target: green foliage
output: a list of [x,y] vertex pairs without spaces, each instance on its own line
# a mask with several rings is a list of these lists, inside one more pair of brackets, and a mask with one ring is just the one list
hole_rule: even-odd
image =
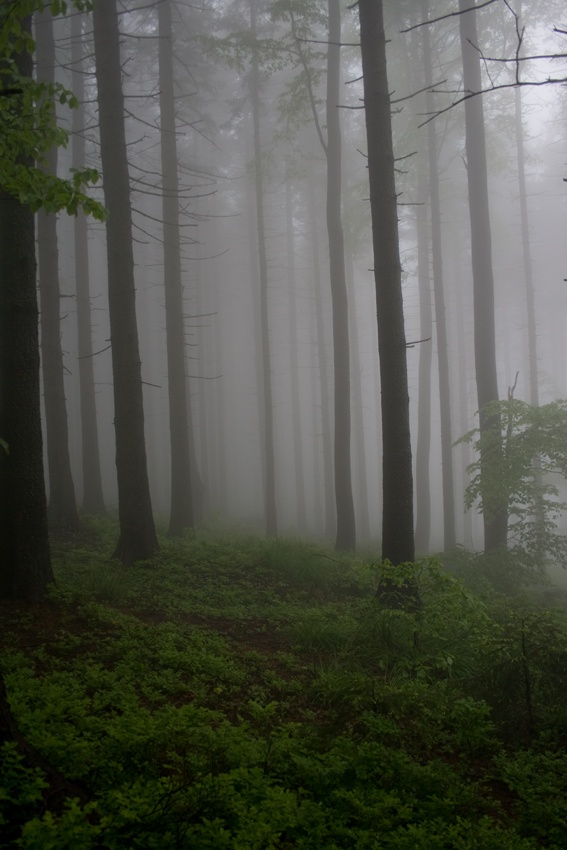
[[[469,509],[476,503],[480,511],[490,517],[503,507],[507,510],[510,522],[509,529],[510,547],[518,568],[532,571],[543,570],[545,557],[555,563],[564,563],[567,556],[567,539],[557,533],[557,521],[567,505],[559,499],[559,490],[551,476],[567,477],[567,400],[557,400],[541,407],[534,407],[520,400],[511,399],[490,403],[484,411],[485,416],[500,423],[500,428],[490,429],[482,433],[479,429],[472,430],[457,442],[471,442],[479,454],[478,459],[469,466],[471,481],[466,492],[466,505]],[[502,441],[503,453],[489,453],[495,439]],[[491,456],[491,462],[481,466],[482,452]]]
[[[33,39],[24,26],[25,17],[49,7],[53,15],[65,14],[69,4],[60,0],[47,3],[40,0],[19,0],[14,3],[0,5],[0,189],[35,211],[41,208],[49,212],[64,210],[69,214],[76,214],[80,209],[100,220],[104,220],[106,213],[101,204],[86,194],[85,189],[99,180],[97,169],[71,170],[70,176],[65,180],[42,170],[47,152],[53,147],[66,147],[70,134],[56,123],[55,102],[73,109],[77,106],[76,98],[61,83],[49,84],[38,82],[19,70],[16,58],[21,53],[33,53],[35,46]],[[90,9],[90,3],[74,0],[72,5],[81,10]]]
[[[565,737],[567,718],[561,684],[567,673],[567,626],[560,612],[547,612],[523,599],[506,605],[493,595],[482,599],[449,576],[433,559],[404,567],[402,579],[414,582],[420,603],[411,609],[388,610],[375,596],[375,586],[394,569],[387,564],[374,566],[372,586],[364,565],[296,541],[268,541],[227,532],[214,537],[204,532],[165,545],[154,560],[120,573],[119,590],[100,593],[116,566],[107,560],[110,523],[97,519],[88,530],[96,539],[57,552],[58,589],[47,609],[0,613],[0,658],[13,715],[25,740],[61,773],[87,789],[87,803],[71,798],[55,804],[48,780],[9,742],[0,752],[0,847],[47,848],[229,850],[409,849],[510,850],[565,846]],[[531,686],[529,712],[524,688],[527,663]]]

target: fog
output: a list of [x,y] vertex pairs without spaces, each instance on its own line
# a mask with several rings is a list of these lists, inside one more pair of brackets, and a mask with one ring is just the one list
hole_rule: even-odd
[[[202,492],[193,487],[197,522],[214,528],[234,525],[263,533],[266,527],[260,281],[251,88],[250,3],[236,0],[202,0],[198,5],[172,2],[179,216],[186,361],[193,466],[202,481]],[[325,444],[333,435],[333,332],[326,208],[326,160],[314,123],[297,43],[309,65],[320,129],[326,135],[326,4],[296,4],[295,19],[303,41],[294,41],[284,4],[257,2],[260,126],[277,533],[333,542],[335,531],[333,471]],[[556,84],[521,87],[522,114],[537,350],[530,353],[515,123],[514,65],[485,62],[483,85],[500,87],[483,96],[486,127],[499,398],[531,399],[529,356],[536,357],[539,405],[567,396],[564,316],[567,310],[565,235],[565,88]],[[133,222],[136,303],[144,395],[146,449],[153,509],[160,529],[169,521],[171,472],[166,343],[157,20],[157,4],[125,1],[119,15]],[[366,140],[356,11],[342,2],[341,76],[342,198],[350,340],[352,486],[358,547],[379,552],[382,516],[382,423]],[[429,206],[426,113],[421,65],[421,27],[403,33],[422,19],[416,3],[385,3],[397,186],[413,456],[424,421],[419,420],[420,358],[430,348],[429,541],[424,555],[444,546],[437,334],[430,244],[418,255],[417,217]],[[452,4],[437,0],[428,4],[433,51],[443,273],[453,441],[477,426],[473,295],[459,24]],[[88,229],[94,375],[104,497],[108,510],[117,509],[113,394],[104,224],[91,219]],[[84,492],[81,440],[73,217],[58,216],[62,328],[71,464],[79,506]],[[483,546],[482,522],[477,510],[464,511],[464,493],[474,449],[459,443],[453,448],[456,542],[479,551]],[[565,52],[564,39],[551,31],[562,24],[562,6],[524,1],[526,55]],[[516,47],[515,21],[504,3],[477,12],[481,52],[486,56],[513,58]],[[101,170],[91,22],[85,15],[83,33],[87,164]],[[69,18],[56,21],[57,76],[67,87],[74,85]],[[562,60],[523,63],[522,79],[535,82],[564,76]],[[419,265],[428,282],[433,319],[430,331],[421,325]],[[69,167],[73,140],[58,159],[61,174]],[[430,239],[432,221],[427,213],[425,228]],[[100,182],[92,194],[104,200]],[[62,106],[61,123],[71,120]]]

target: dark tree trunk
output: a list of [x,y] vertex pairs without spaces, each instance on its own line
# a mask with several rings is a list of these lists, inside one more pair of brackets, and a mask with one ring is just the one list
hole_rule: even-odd
[[368,151],[368,161],[374,254],[381,389],[381,406],[383,430],[383,498],[382,557],[394,564],[413,561],[415,556],[413,517],[413,484],[406,349],[398,233],[397,201],[389,92],[387,75],[386,44],[381,0],[359,0],[359,9]]
[[[262,346],[264,421],[264,434],[263,441],[265,452],[265,492],[266,532],[268,536],[276,536],[278,532],[276,502],[274,435],[271,362],[268,305],[268,278],[264,216],[264,199],[260,126],[260,77],[256,45],[253,46],[250,80],[250,88],[253,116],[253,130],[257,228],[258,236],[258,250],[260,289],[260,311]],[[256,15],[256,0],[250,0],[250,26],[253,43],[257,38]]]
[[295,248],[293,216],[292,189],[291,182],[288,177],[285,188],[286,196],[287,269],[288,287],[289,323],[291,381],[291,398],[293,434],[294,464],[296,496],[297,525],[298,531],[302,534],[307,533],[307,525],[304,470],[304,462],[302,442],[302,421],[300,401],[297,303],[297,285],[295,263]]
[[[439,188],[439,174],[437,140],[435,122],[429,121],[428,128],[429,186],[431,217],[432,263],[438,359],[440,407],[443,499],[444,547],[446,551],[452,549],[456,544],[453,458],[453,445],[451,419],[451,401],[448,339],[445,306],[441,228],[441,212]],[[433,84],[430,36],[429,27],[425,26],[423,30],[424,81],[427,88],[425,96],[426,106],[426,113],[431,114],[433,110],[433,96],[431,90]],[[422,19],[427,20],[427,8],[425,0],[422,0]]]
[[[79,375],[82,452],[83,492],[82,510],[92,515],[105,513],[102,484],[95,390],[92,336],[87,219],[83,212],[79,210],[74,220],[75,271],[77,311],[78,361]],[[82,170],[86,165],[84,130],[84,85],[81,35],[82,36],[81,16],[77,13],[71,16],[73,91],[78,101],[78,106],[73,112],[72,164],[75,169]]]
[[354,551],[356,544],[356,535],[351,466],[350,357],[344,239],[342,223],[341,135],[339,103],[340,99],[340,49],[341,25],[339,0],[328,0],[329,24],[329,41],[327,59],[327,221],[333,318],[334,394],[334,412],[335,432],[334,441],[335,487],[337,518],[336,549],[346,551]]
[[[492,264],[492,252],[483,103],[480,95],[465,100],[466,149],[471,231],[471,242],[474,300],[474,339],[476,380],[481,433],[492,432],[491,448],[481,452],[481,472],[493,463],[498,463],[502,450],[499,419],[488,417],[484,409],[488,403],[498,400],[494,300],[494,280]],[[475,12],[469,0],[459,0],[460,37],[463,60],[463,82],[465,91],[472,93],[482,91],[480,60]],[[507,499],[503,499],[503,504],[496,506],[494,510],[485,510],[483,514],[485,551],[491,551],[507,545]],[[485,503],[490,504],[486,494]]]
[[[67,413],[65,396],[63,355],[61,343],[60,290],[57,227],[56,215],[39,210],[38,215],[38,252],[42,361],[49,495],[48,514],[50,529],[64,534],[76,531],[80,526],[69,454]],[[37,62],[37,80],[50,84],[54,83],[55,50],[52,12],[48,11],[35,15]],[[47,174],[57,175],[57,148],[53,147],[48,153],[43,167]]]
[[171,459],[171,500],[169,536],[180,536],[184,529],[193,527],[194,521],[191,481],[191,465],[188,412],[189,399],[185,371],[185,341],[179,227],[177,150],[174,97],[171,9],[171,0],[164,0],[158,5],[161,147],[163,202],[164,275],[166,324],[168,381]]
[[[33,213],[12,197],[0,192],[0,436],[8,445],[8,452],[0,445],[0,598],[30,602],[40,602],[54,578],[51,566],[47,522],[47,506],[43,473],[43,453],[40,408],[40,375],[34,222]],[[30,55],[16,56],[21,74],[32,75],[32,63]],[[27,18],[24,24],[28,32],[32,22]]]
[[120,535],[114,555],[126,564],[151,557],[159,546],[155,530],[149,488],[145,443],[141,367],[136,318],[134,268],[129,180],[126,149],[118,22],[116,0],[106,0],[94,4],[93,15],[104,195],[108,214],[106,227],[107,239],[109,304],[114,390],[116,449]]

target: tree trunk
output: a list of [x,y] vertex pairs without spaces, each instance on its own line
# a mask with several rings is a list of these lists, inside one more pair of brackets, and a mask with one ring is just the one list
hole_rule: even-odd
[[325,329],[319,247],[319,234],[317,225],[316,204],[316,191],[312,173],[310,168],[308,197],[313,267],[314,296],[317,353],[319,374],[320,404],[321,404],[319,418],[321,426],[324,501],[325,509],[325,535],[330,540],[334,538],[336,533],[336,511],[334,499],[334,475],[331,430],[330,424],[331,420],[329,390],[329,382],[325,340]]
[[[82,509],[85,513],[93,515],[105,513],[105,508],[102,485],[95,391],[91,315],[87,217],[80,210],[74,218],[75,274],[77,313],[78,358],[82,449],[83,495]],[[86,165],[84,130],[84,75],[82,53],[82,17],[78,13],[71,15],[72,87],[78,102],[72,118],[72,167],[82,171]]]
[[[43,473],[43,453],[40,408],[40,375],[34,222],[33,213],[16,199],[2,192],[0,200],[0,436],[8,445],[8,451],[0,445],[0,598],[30,602],[40,602],[54,578],[51,566],[47,522],[47,506]],[[15,58],[21,74],[32,76],[32,56],[23,54]],[[30,31],[31,19],[26,19],[23,26]],[[7,88],[10,82],[4,76],[4,82]]]
[[356,308],[356,290],[354,274],[354,266],[352,252],[347,249],[346,256],[346,271],[349,305],[349,335],[352,367],[351,372],[351,379],[353,410],[354,452],[357,483],[358,501],[356,519],[358,541],[368,542],[370,538],[370,518],[368,500],[368,489],[366,447],[364,428],[364,405],[362,387],[362,375],[359,340],[358,319]]
[[[445,305],[441,228],[441,211],[439,187],[439,173],[437,139],[435,122],[429,121],[428,128],[429,189],[430,198],[431,220],[432,263],[438,359],[441,436],[443,504],[444,548],[447,552],[456,545],[453,451],[448,339]],[[433,85],[431,48],[429,26],[424,26],[423,31],[424,79],[426,87],[425,102],[425,112],[430,115],[433,111],[433,96],[431,90]],[[422,0],[422,19],[427,21],[427,9],[426,0]]]
[[381,388],[381,406],[383,429],[383,498],[382,557],[395,564],[413,561],[415,556],[413,517],[413,486],[406,348],[398,232],[397,201],[389,92],[387,75],[386,44],[381,0],[359,0],[359,10],[368,152],[368,161],[373,240]]
[[180,536],[186,528],[194,527],[194,518],[191,482],[191,459],[190,455],[188,410],[189,400],[185,370],[185,341],[179,227],[177,150],[174,97],[171,9],[171,0],[163,0],[158,6],[159,38],[160,122],[163,207],[164,275],[168,379],[171,464],[171,498],[169,536]]
[[307,533],[307,525],[304,471],[304,461],[302,443],[302,421],[300,402],[299,375],[298,333],[297,322],[297,285],[295,265],[295,252],[292,193],[291,181],[288,176],[285,188],[286,198],[287,272],[288,292],[291,381],[291,398],[293,433],[294,463],[297,519],[297,528],[302,535]]
[[[61,343],[61,334],[59,265],[56,215],[40,210],[38,214],[38,254],[42,360],[49,494],[48,514],[50,529],[64,534],[76,531],[80,526],[70,462],[68,438],[68,427],[65,395],[63,355]],[[55,52],[52,12],[36,13],[37,80],[49,84],[54,82]],[[57,147],[52,147],[46,156],[46,162],[42,167],[48,174],[57,175]]]
[[[533,269],[530,240],[531,236],[528,208],[528,201],[526,185],[524,139],[522,112],[522,91],[520,87],[515,88],[515,127],[517,150],[521,228],[522,254],[526,296],[528,343],[529,395],[530,404],[535,407],[539,406],[538,360],[537,349],[537,331]],[[543,476],[541,468],[541,459],[539,455],[533,460],[535,493],[534,504],[534,515],[538,542],[537,551],[538,566],[542,567],[545,561],[545,549],[543,543],[544,533],[544,513],[542,493],[543,483]],[[521,17],[522,5],[520,1],[517,14]]]
[[341,33],[340,0],[328,0],[329,30],[327,60],[327,91],[326,95],[327,141],[327,218],[333,321],[334,388],[334,417],[335,427],[334,444],[335,490],[337,518],[336,549],[346,551],[354,551],[356,544],[356,534],[351,467],[350,359],[348,319],[348,303],[346,281],[344,239],[342,220],[341,137],[339,103],[340,97],[340,43]]
[[417,555],[427,555],[429,551],[431,528],[431,487],[430,478],[431,432],[432,330],[432,307],[429,253],[427,202],[427,183],[425,173],[425,164],[420,156],[418,163],[418,177],[417,181],[419,204],[416,208],[416,220],[418,267],[418,282],[420,317],[420,331],[418,387],[418,414],[415,475],[416,479],[416,508],[415,541]]
[[264,213],[264,199],[260,129],[260,78],[256,44],[257,33],[256,20],[256,0],[250,0],[250,29],[253,42],[252,63],[250,81],[250,89],[253,117],[254,160],[256,197],[256,214],[258,237],[258,251],[260,286],[260,307],[262,346],[264,421],[265,471],[265,494],[266,532],[268,536],[277,536],[277,520],[275,482],[275,462],[270,339],[269,328],[268,301],[268,277],[265,236]]
[[[474,339],[476,380],[481,433],[493,432],[492,449],[481,452],[481,474],[491,463],[498,463],[502,448],[499,419],[488,417],[485,410],[487,403],[498,400],[494,299],[494,280],[492,264],[492,252],[483,103],[481,96],[472,96],[465,101],[466,150],[469,200],[474,301]],[[480,61],[475,11],[468,0],[459,0],[460,33],[463,62],[463,84],[466,92],[479,92],[482,88]],[[506,546],[507,538],[506,498],[502,504],[483,512],[485,551],[491,551]],[[488,506],[489,500],[487,493],[482,499]]]
[[118,22],[116,0],[107,0],[94,4],[93,15],[104,195],[108,214],[106,226],[108,262],[109,308],[114,390],[116,449],[120,534],[114,555],[126,564],[149,558],[159,547],[154,525],[148,479],[145,443],[141,367],[136,318],[134,268],[129,180],[126,149]]

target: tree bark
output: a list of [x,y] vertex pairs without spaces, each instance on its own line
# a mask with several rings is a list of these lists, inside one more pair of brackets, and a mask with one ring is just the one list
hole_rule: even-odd
[[410,434],[406,347],[399,249],[397,204],[389,90],[388,84],[382,0],[359,0],[359,10],[368,152],[368,161],[373,240],[381,388],[381,408],[383,428],[383,495],[382,558],[395,565],[415,560],[413,514],[413,478]]
[[[82,451],[83,495],[82,509],[85,513],[93,515],[105,513],[105,508],[102,484],[95,390],[92,337],[87,218],[80,210],[74,220],[75,274],[77,313],[78,358]],[[75,169],[83,170],[86,164],[84,130],[85,120],[82,45],[82,17],[77,13],[71,16],[71,33],[72,87],[78,102],[72,118],[72,164]]]
[[[55,214],[38,210],[37,223],[42,363],[49,493],[48,516],[50,529],[63,534],[73,533],[81,527],[77,508],[69,454],[68,426],[64,382],[64,369],[61,339],[60,293],[57,219]],[[49,84],[54,84],[55,50],[53,31],[53,18],[50,10],[35,15],[37,70],[37,80]],[[45,164],[41,166],[49,175],[56,175],[58,154],[56,146],[47,151]]]
[[105,0],[94,4],[93,13],[103,184],[108,217],[106,222],[108,265],[109,306],[114,390],[116,449],[120,534],[114,555],[126,564],[149,558],[159,548],[152,512],[146,458],[141,368],[135,305],[135,288],[129,179],[126,149],[118,22],[116,0]]
[[[492,432],[491,447],[481,452],[481,472],[493,463],[498,463],[502,448],[499,419],[490,418],[485,411],[487,403],[498,400],[494,301],[494,280],[492,262],[492,252],[484,116],[482,96],[468,97],[465,104],[466,147],[470,218],[474,303],[474,339],[477,392],[481,433]],[[475,11],[469,0],[459,0],[459,17],[461,45],[463,61],[463,85],[467,93],[479,92],[482,88],[480,61]],[[483,512],[485,551],[491,551],[507,545],[507,506],[503,504]],[[488,506],[489,498],[486,493],[483,499]]]
[[[8,445],[8,452],[0,445],[0,598],[30,602],[40,602],[54,579],[51,565],[47,521],[47,506],[43,470],[43,452],[40,407],[40,374],[34,221],[33,213],[13,197],[1,192],[0,200],[0,436]],[[15,57],[21,74],[32,76],[32,56],[23,54]],[[26,19],[23,25],[29,32],[32,20]]]
[[172,39],[171,0],[163,0],[158,6],[159,38],[160,117],[163,210],[164,271],[170,438],[171,464],[171,498],[169,536],[180,536],[186,528],[194,527],[194,516],[191,480],[191,465],[188,408],[190,402],[185,371],[185,340],[179,228],[177,149],[175,117]]

